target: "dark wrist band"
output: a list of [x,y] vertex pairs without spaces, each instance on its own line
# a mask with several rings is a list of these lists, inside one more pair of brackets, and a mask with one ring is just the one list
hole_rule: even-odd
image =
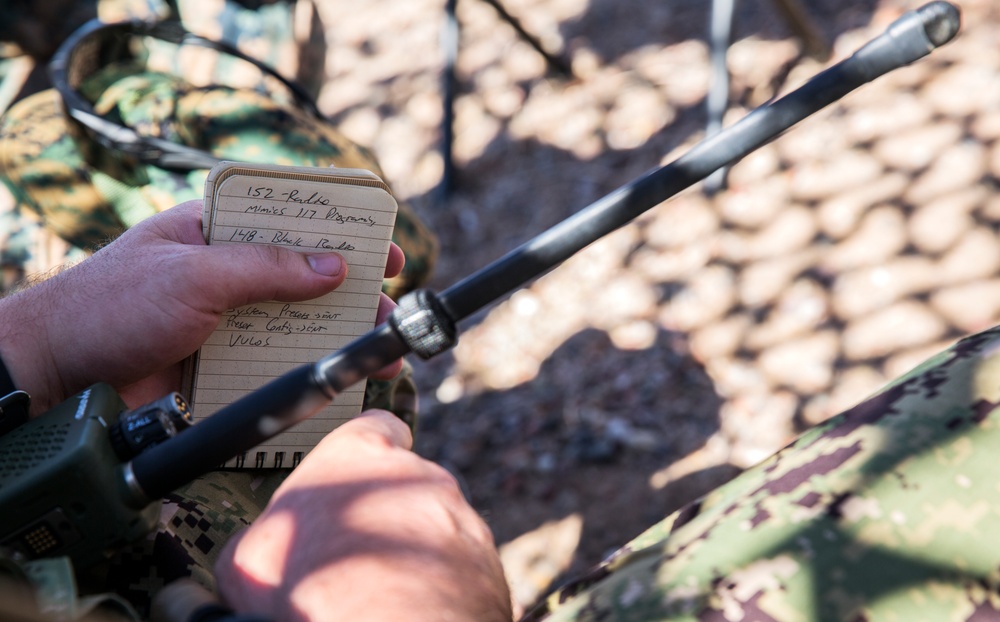
[[210,603],[200,607],[194,611],[186,622],[272,622],[272,619],[252,614],[238,614],[224,605],[217,603]]
[[2,358],[0,358],[0,436],[23,424],[28,420],[30,397],[26,392],[17,390]]

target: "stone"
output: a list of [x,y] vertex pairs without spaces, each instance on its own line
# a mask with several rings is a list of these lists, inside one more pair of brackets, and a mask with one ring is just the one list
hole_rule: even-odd
[[674,109],[665,99],[659,91],[649,86],[634,85],[618,90],[619,95],[608,112],[603,125],[606,142],[611,149],[625,150],[638,148],[649,140],[651,136],[673,121],[676,114]]
[[772,302],[776,298],[802,273],[815,265],[822,251],[813,245],[799,251],[782,256],[758,261],[748,265],[740,272],[738,282],[738,296],[742,304],[751,309],[761,307]]
[[1000,99],[1000,84],[996,79],[997,68],[984,63],[958,63],[930,76],[930,80],[920,92],[920,96],[934,107],[937,112],[946,116],[961,118],[976,114],[978,111],[993,108]]
[[816,395],[808,400],[803,407],[803,420],[810,425],[816,425],[832,416],[839,414],[863,401],[886,384],[887,380],[885,375],[870,365],[853,365],[836,374],[830,391]]
[[908,185],[910,180],[905,174],[890,172],[858,187],[848,189],[823,201],[818,208],[818,220],[821,231],[834,240],[842,239],[854,231],[866,213],[879,204],[892,202],[900,197]]
[[841,274],[836,278],[831,293],[832,309],[836,317],[846,321],[859,318],[878,309],[891,305],[904,297],[929,291],[941,281],[940,275],[933,260],[927,257],[915,256],[896,257],[884,265],[866,267]]
[[630,268],[639,272],[650,280],[663,283],[688,279],[693,274],[708,265],[715,254],[717,244],[716,240],[704,240],[667,250],[658,250],[650,248],[642,248],[635,252],[631,259]]
[[728,186],[732,189],[738,189],[767,179],[774,175],[779,174],[781,163],[780,155],[772,142],[752,152],[730,167],[727,177]]
[[926,125],[916,126],[904,132],[888,136],[880,140],[874,145],[873,152],[887,167],[909,172],[915,172],[927,167],[948,147],[959,142],[963,135],[963,127],[956,121],[943,121]]
[[941,279],[954,283],[990,277],[1000,271],[1000,242],[993,231],[981,228],[976,228],[965,233],[949,252],[941,259],[938,265],[938,270]]
[[742,395],[769,390],[768,378],[764,375],[758,366],[744,359],[733,357],[721,357],[704,361],[705,370],[713,382],[716,392],[723,398],[732,399]]
[[852,144],[849,140],[847,133],[842,130],[839,123],[833,118],[836,106],[819,111],[796,126],[794,130],[784,134],[774,141],[784,166],[794,170],[806,163],[821,163],[826,154],[839,154],[850,148]]
[[926,171],[921,174],[905,193],[904,198],[911,204],[918,205],[937,198],[945,193],[964,190],[972,187],[980,181],[987,171],[987,160],[988,154],[984,146],[970,141],[966,141],[952,146],[945,150]]
[[839,353],[839,339],[833,330],[825,330],[773,346],[761,353],[758,360],[763,371],[772,381],[775,386],[787,387],[800,394],[813,394],[827,389],[832,379],[833,363]]
[[696,330],[691,334],[689,344],[691,353],[698,359],[703,361],[720,357],[733,355],[743,344],[744,337],[751,325],[752,319],[748,314],[738,313],[706,325]]
[[770,223],[789,207],[790,197],[787,178],[783,175],[773,175],[751,185],[740,186],[730,183],[730,189],[720,194],[717,201],[721,216],[727,223],[748,229],[757,229]]
[[700,194],[688,193],[660,206],[651,212],[651,219],[643,228],[643,235],[645,242],[655,248],[675,248],[701,240],[715,232],[719,225],[719,219],[713,206]]
[[625,271],[612,279],[602,288],[589,297],[593,304],[586,305],[584,315],[591,326],[607,330],[626,319],[652,317],[657,309],[658,295],[654,288],[640,275]]
[[982,202],[987,194],[983,186],[975,186],[967,190],[948,194],[939,199],[932,201],[917,208],[909,218],[907,224],[910,242],[920,251],[933,255],[938,255],[950,248],[968,231],[976,225],[971,214]]
[[907,245],[906,228],[906,221],[900,209],[887,205],[883,205],[869,211],[863,218],[857,230],[848,237],[827,250],[820,260],[820,266],[825,271],[834,273],[870,265],[880,264],[899,253]]
[[913,128],[921,128],[929,119],[931,114],[930,107],[911,92],[902,91],[883,93],[879,105],[851,105],[844,121],[844,125],[851,140],[857,143],[865,143],[906,134]]
[[954,326],[965,333],[977,332],[995,325],[1000,319],[1000,279],[994,278],[986,281],[979,281],[943,288],[933,293],[930,298],[930,306],[940,313]]
[[990,174],[995,178],[1000,178],[1000,140],[999,142],[994,143],[990,150],[988,158],[988,166]]
[[815,160],[793,167],[791,189],[792,197],[797,200],[823,200],[841,192],[846,188],[854,188],[872,181],[882,173],[884,168],[879,160],[865,151],[858,149],[848,149],[836,152],[829,159]]
[[720,431],[731,443],[730,463],[745,469],[758,463],[789,442],[794,432],[791,424],[796,410],[798,401],[794,394],[786,390],[781,390],[770,393],[757,392],[740,396],[725,403],[720,410]]
[[708,267],[688,282],[682,290],[670,299],[660,313],[660,323],[671,329],[684,331],[691,330],[715,321],[731,309],[735,301],[734,273],[730,268],[718,265]]
[[789,206],[776,215],[771,222],[757,233],[748,238],[747,260],[755,260],[784,255],[800,250],[810,244],[815,237],[817,229],[816,221],[812,210],[803,206]]
[[953,345],[955,339],[946,339],[896,353],[887,359],[884,366],[885,375],[890,378],[897,378],[911,371],[919,365]]
[[883,357],[900,350],[913,348],[930,343],[942,337],[947,330],[947,326],[941,318],[924,304],[910,300],[904,300],[894,305],[853,321],[845,328],[843,336],[843,351],[846,358],[853,361],[861,361]]
[[511,598],[517,603],[524,606],[536,600],[559,577],[569,568],[581,539],[583,528],[583,516],[574,513],[562,519],[547,522],[535,529],[523,534],[499,547],[500,560],[510,584]]
[[[994,194],[989,194],[976,214],[991,223],[1000,223],[1000,195]],[[1000,150],[996,153],[1000,156]]]
[[993,108],[980,111],[974,115],[970,126],[970,130],[972,137],[983,142],[990,143],[997,141],[1000,137],[1000,109]]
[[753,326],[748,332],[744,345],[748,349],[755,352],[778,345],[806,334],[814,333],[817,329],[829,316],[829,306],[825,289],[813,280],[804,277],[786,288],[770,310],[765,321]]

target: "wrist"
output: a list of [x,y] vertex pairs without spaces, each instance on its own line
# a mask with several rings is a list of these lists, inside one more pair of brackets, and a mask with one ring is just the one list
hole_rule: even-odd
[[37,416],[61,401],[66,397],[51,350],[44,317],[47,307],[41,299],[43,284],[7,297],[0,300],[0,355],[14,389],[26,392],[30,397],[30,416]]

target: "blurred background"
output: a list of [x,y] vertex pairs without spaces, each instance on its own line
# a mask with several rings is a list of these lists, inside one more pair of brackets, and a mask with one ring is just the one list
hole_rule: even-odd
[[[457,349],[428,362],[413,360],[422,403],[416,450],[452,470],[493,529],[517,600],[528,604],[558,579],[585,569],[662,517],[770,455],[807,427],[848,408],[961,336],[992,326],[1000,315],[1000,37],[1000,7],[992,0],[960,0],[964,25],[959,38],[922,61],[864,86],[734,166],[715,193],[697,185],[657,207],[466,323]],[[240,44],[314,88],[321,107],[351,139],[373,148],[397,197],[410,203],[439,237],[441,254],[431,286],[441,290],[633,178],[682,154],[707,132],[706,99],[712,84],[711,3],[704,0],[502,0],[506,18],[487,0],[460,0],[455,8],[458,32],[450,151],[442,150],[448,36],[447,0],[295,0],[256,8],[274,15],[261,23],[295,30],[299,45],[275,50],[246,36]],[[745,0],[734,3],[727,60],[726,125],[852,52],[918,2],[908,0]],[[217,16],[228,10],[221,0],[198,0],[204,35],[225,36]],[[516,21],[553,59],[546,59],[512,23]],[[30,80],[30,64],[6,67]]]

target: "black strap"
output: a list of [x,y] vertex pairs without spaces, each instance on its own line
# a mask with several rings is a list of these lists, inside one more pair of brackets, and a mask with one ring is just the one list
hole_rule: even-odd
[[0,432],[0,436],[23,424],[28,420],[30,401],[30,397],[26,392],[17,390],[6,366],[0,357],[0,397]]
[[200,607],[194,611],[186,622],[273,622],[272,619],[254,614],[237,614],[231,609],[219,603],[210,603]]
[[324,119],[313,99],[300,85],[286,78],[264,63],[223,42],[212,40],[187,32],[178,21],[151,22],[136,20],[108,24],[95,18],[83,25],[60,46],[49,66],[51,80],[62,99],[69,117],[81,126],[87,135],[104,148],[130,156],[141,162],[162,168],[182,171],[211,168],[221,160],[204,151],[158,138],[140,135],[129,127],[115,123],[97,114],[92,105],[77,90],[84,79],[121,54],[129,38],[147,36],[179,45],[189,44],[207,48],[236,57],[253,65],[263,73],[279,81],[290,92],[296,103],[317,118]]

